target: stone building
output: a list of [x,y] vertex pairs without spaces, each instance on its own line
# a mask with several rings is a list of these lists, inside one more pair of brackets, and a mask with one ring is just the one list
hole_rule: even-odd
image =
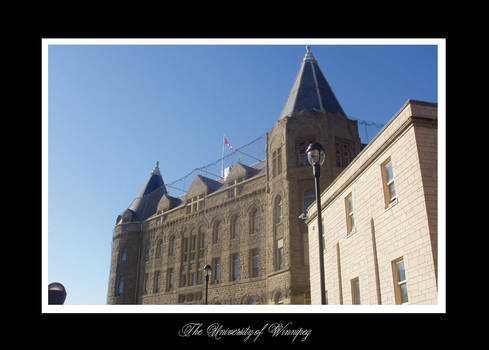
[[321,173],[321,184],[325,189],[361,150],[357,122],[346,116],[308,46],[307,51],[282,111],[274,126],[267,134],[266,159],[251,165],[235,163],[226,177],[217,181],[200,175],[196,176],[186,194],[178,198],[168,195],[158,163],[133,202],[117,219],[113,237],[113,248],[108,293],[108,304],[203,304],[205,292],[204,265],[209,263],[212,268],[208,299],[210,304],[310,304],[308,231],[304,220],[299,217],[314,199],[314,182],[311,169],[306,160],[305,150],[313,140],[322,143],[327,150],[327,161]]
[[[322,215],[324,271],[327,304],[437,304],[438,282],[437,183],[437,104],[409,100],[349,165],[321,194],[321,211]],[[308,208],[308,220],[311,294],[313,304],[320,304],[319,240],[316,202]]]

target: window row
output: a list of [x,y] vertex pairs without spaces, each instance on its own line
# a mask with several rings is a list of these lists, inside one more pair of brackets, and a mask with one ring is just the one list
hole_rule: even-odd
[[[205,272],[202,268],[197,271],[182,271],[180,277],[180,283],[179,287],[185,287],[199,285],[205,283]],[[250,251],[249,276],[251,278],[260,276],[260,253],[259,249],[254,249]],[[233,253],[230,257],[230,268],[229,281],[237,281],[240,277],[239,269],[240,258],[238,253]],[[221,258],[220,257],[212,259],[212,270],[210,280],[211,284],[217,284],[222,282],[221,267]],[[166,290],[169,291],[175,287],[175,272],[173,268],[169,268],[167,271]],[[153,273],[153,285],[152,292],[156,293],[161,291],[161,271],[158,270]],[[149,282],[150,284],[150,274],[145,272],[142,283],[142,294],[148,294],[150,291]],[[118,277],[116,284],[116,295],[122,295],[124,284],[124,278],[122,275]]]
[[[249,271],[248,278],[260,277],[260,253],[259,249],[252,249],[249,254]],[[240,258],[239,253],[234,253],[230,255],[229,264],[229,276],[228,281],[232,282],[236,281],[245,276],[240,276]],[[217,257],[212,260],[211,269],[212,267],[210,279],[211,284],[218,284],[222,282],[222,263],[220,257]]]
[[[194,260],[198,257],[203,258],[205,254],[206,242],[206,233],[200,228],[197,234],[190,233],[190,237],[184,237],[182,245],[182,254],[183,261],[190,261]],[[257,209],[253,209],[248,218],[248,232],[250,235],[260,233],[261,230],[260,213]],[[238,239],[243,230],[243,224],[240,215],[236,215],[231,218],[230,233],[230,239]],[[212,234],[212,244],[220,243],[223,238],[223,229],[224,225],[221,220],[217,220],[213,225]],[[168,256],[174,256],[176,251],[176,236],[170,236],[168,243]],[[162,258],[164,251],[163,239],[159,239],[154,250],[155,258]],[[144,247],[144,260],[147,261],[151,260],[153,250],[150,244],[146,243]],[[124,247],[119,253],[119,263],[125,263],[127,260],[127,251]],[[280,210],[280,221],[282,219]]]
[[[260,219],[260,213],[257,209],[253,209],[250,213],[248,217],[248,235],[256,234],[260,233],[261,224]],[[243,222],[242,218],[238,215],[234,215],[231,219],[229,228],[230,232],[230,238],[231,240],[239,238],[243,230]],[[221,220],[217,220],[213,225],[212,234],[212,243],[216,244],[221,242],[223,238],[224,225]]]
[[[381,168],[383,190],[384,196],[385,208],[389,207],[389,205],[397,200],[397,194],[395,185],[394,174],[391,159],[389,158],[384,162],[382,163]],[[355,232],[355,218],[354,203],[352,193],[349,193],[345,198],[345,214],[346,220],[347,234]]]
[[[406,272],[403,257],[401,257],[391,262],[391,267],[392,269],[395,304],[403,304],[408,303],[408,289],[407,285]],[[350,289],[352,305],[361,305],[361,297],[360,280],[358,276],[350,280]],[[328,304],[328,293],[326,290],[326,300],[326,304]]]

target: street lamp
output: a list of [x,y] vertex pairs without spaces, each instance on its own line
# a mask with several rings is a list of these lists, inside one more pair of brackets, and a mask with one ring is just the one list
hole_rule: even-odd
[[206,282],[205,299],[205,303],[207,306],[208,302],[208,290],[209,276],[211,273],[211,266],[208,264],[206,264],[203,268],[206,274]]
[[51,305],[53,304],[58,305],[63,305],[67,295],[65,287],[60,283],[56,282],[54,282],[48,285],[48,304]]
[[321,304],[324,305],[326,304],[325,296],[324,265],[323,246],[323,242],[322,235],[323,237],[322,223],[321,206],[320,197],[320,167],[324,162],[325,158],[324,147],[319,143],[315,142],[310,144],[306,151],[308,161],[313,168],[313,174],[315,178],[315,189],[317,208],[317,226],[318,224],[319,251],[320,282],[321,298]]

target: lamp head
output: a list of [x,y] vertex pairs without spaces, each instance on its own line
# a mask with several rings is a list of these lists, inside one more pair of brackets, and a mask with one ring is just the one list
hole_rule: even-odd
[[312,142],[308,147],[306,151],[308,162],[309,162],[311,166],[319,165],[319,166],[323,164],[325,159],[325,155],[323,146],[320,143],[316,142]]
[[67,295],[65,287],[60,283],[56,282],[49,284],[48,289],[48,304],[63,305]]

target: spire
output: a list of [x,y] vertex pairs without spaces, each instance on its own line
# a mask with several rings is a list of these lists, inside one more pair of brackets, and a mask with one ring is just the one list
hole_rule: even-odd
[[130,210],[134,213],[133,221],[141,221],[154,214],[158,203],[162,196],[167,193],[166,187],[159,169],[159,162],[157,161],[155,166],[145,183],[133,201],[128,208]]
[[345,114],[327,81],[320,69],[318,64],[311,51],[310,45],[306,45],[306,52],[295,80],[279,119],[289,116],[304,110],[315,110],[333,113],[340,113]]

